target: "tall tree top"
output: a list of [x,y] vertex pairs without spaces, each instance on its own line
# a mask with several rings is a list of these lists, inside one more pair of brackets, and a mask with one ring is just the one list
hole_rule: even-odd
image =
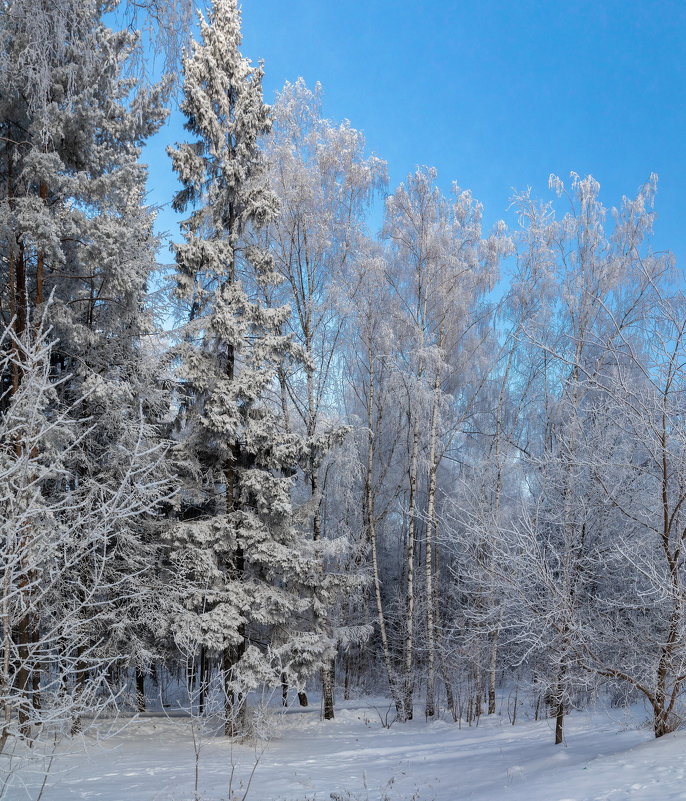
[[184,58],[184,97],[181,108],[187,118],[185,128],[200,139],[168,150],[183,186],[174,199],[174,208],[181,211],[203,199],[202,208],[185,223],[187,232],[196,233],[202,228],[206,239],[222,234],[233,248],[240,232],[249,224],[261,224],[276,212],[276,198],[267,188],[264,163],[258,147],[259,138],[271,128],[269,108],[262,99],[262,68],[253,66],[240,52],[241,35],[240,30],[241,16],[236,0],[216,0],[211,7],[208,20],[200,13],[200,41],[193,43],[191,53]]
[[[23,92],[24,102],[33,114],[56,100],[54,93],[54,79],[56,70],[66,72],[68,78],[62,90],[64,94],[61,100],[70,100],[77,87],[79,66],[86,58],[97,64],[95,38],[101,25],[141,33],[134,36],[135,50],[128,59],[126,69],[140,81],[153,83],[154,61],[149,56],[160,52],[163,56],[163,71],[170,77],[176,74],[179,54],[189,32],[193,4],[192,0],[5,0],[0,5],[0,83],[16,82],[16,76],[31,76]],[[165,84],[171,89],[171,81]]]

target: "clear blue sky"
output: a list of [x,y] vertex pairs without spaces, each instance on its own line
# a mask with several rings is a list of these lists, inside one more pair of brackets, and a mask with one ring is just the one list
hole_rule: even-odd
[[[609,206],[635,191],[653,170],[660,175],[654,247],[673,250],[682,266],[686,258],[686,140],[686,3],[673,0],[548,0],[282,0],[243,0],[244,55],[265,61],[265,100],[270,102],[279,86],[300,76],[324,86],[324,115],[335,120],[347,118],[365,133],[369,149],[389,162],[390,190],[420,163],[437,167],[441,184],[447,191],[454,179],[484,203],[487,223],[506,216],[511,189],[532,186],[539,196],[548,198],[548,174],[591,173],[601,182],[601,197]],[[167,201],[177,186],[162,147],[181,136],[178,111],[143,156],[150,162],[151,202]],[[163,211],[159,225],[177,236],[173,214]]]

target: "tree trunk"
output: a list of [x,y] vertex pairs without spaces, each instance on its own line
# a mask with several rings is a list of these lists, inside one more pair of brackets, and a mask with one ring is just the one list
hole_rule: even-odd
[[329,665],[322,670],[323,702],[323,716],[325,720],[330,720],[334,719],[334,704],[335,700],[334,696],[335,674],[335,657],[331,661]]
[[445,689],[447,706],[451,713],[454,722],[456,722],[458,718],[455,695],[454,694],[453,687],[444,665],[441,665],[441,675]]
[[195,684],[196,676],[195,658],[193,658],[192,660],[188,659],[186,666],[186,682],[187,692],[190,700],[193,696]]
[[[368,450],[364,492],[364,509],[371,554],[375,604],[384,664],[391,695],[395,705],[398,717],[403,718],[403,706],[398,688],[391,657],[382,598],[381,583],[378,559],[378,549],[376,532],[375,501],[373,485],[373,475],[375,451],[374,415],[375,395],[375,366],[373,351],[368,347],[369,375],[367,403]],[[380,420],[378,420],[376,430],[380,430]]]
[[32,642],[34,649],[34,657],[31,674],[32,690],[32,705],[35,710],[40,710],[42,706],[41,687],[41,677],[43,666],[39,658],[40,652],[40,622],[37,615],[33,615],[33,620],[31,636]]
[[207,665],[206,650],[204,646],[200,646],[198,676],[199,683],[198,694],[198,711],[201,716],[205,714],[207,682],[206,669]]
[[[513,706],[512,719],[512,725],[513,727],[516,723],[518,704],[518,696],[519,684],[517,683],[515,690],[514,702]],[[536,711],[536,720],[538,713],[538,707],[540,700],[540,694],[537,700]]]
[[245,729],[246,717],[245,700],[243,694],[235,691],[231,685],[236,666],[245,649],[245,625],[240,625],[239,634],[242,639],[238,645],[228,647],[223,654],[223,668],[225,699],[224,728],[225,735],[231,737],[239,736]]
[[288,698],[289,684],[287,674],[284,672],[282,672],[281,677],[282,701],[282,706],[286,709],[288,706]]
[[412,444],[410,457],[409,476],[408,530],[405,559],[405,566],[407,571],[406,588],[406,608],[404,654],[403,708],[403,719],[409,722],[413,717],[413,700],[414,678],[413,672],[414,654],[414,572],[416,525],[416,501],[419,435],[418,423],[415,419],[413,426]]
[[562,700],[560,700],[557,705],[556,713],[555,744],[563,744],[563,734],[564,712],[564,704]]
[[[37,254],[36,277],[35,303],[38,307],[43,301],[44,265],[44,253],[41,248]],[[39,185],[39,196],[44,205],[47,198],[47,184],[42,180]]]
[[[499,518],[503,467],[501,459],[501,445],[502,421],[505,399],[506,389],[509,379],[515,349],[514,345],[509,349],[507,364],[500,389],[495,422],[495,435],[493,445],[496,468],[496,476],[493,503],[493,529],[496,533],[499,529]],[[496,688],[498,644],[500,624],[500,615],[498,615],[498,623],[489,634],[490,649],[488,679],[488,715],[496,714]],[[493,574],[489,564],[490,585],[489,602],[492,606],[495,591],[493,585]],[[492,563],[493,557],[493,550],[489,547],[488,556],[489,562]]]
[[9,735],[9,728],[11,723],[12,711],[11,705],[8,700],[10,696],[12,640],[12,634],[10,620],[10,571],[6,569],[2,581],[2,594],[0,602],[2,606],[2,662],[0,666],[1,673],[0,678],[0,709],[2,713],[2,719],[0,731],[0,755],[2,755]]
[[[77,655],[77,660],[75,668],[75,682],[76,680],[75,695],[77,710],[84,694],[87,677],[87,666],[83,660],[82,656],[84,649],[82,645],[78,650]],[[73,716],[72,720],[71,731],[72,737],[81,731],[82,724],[80,715],[77,711]]]
[[137,667],[135,672],[136,692],[137,708],[139,713],[142,713],[146,711],[145,680],[145,673],[141,668]]
[[433,579],[434,575],[433,558],[433,539],[436,527],[436,503],[437,473],[440,458],[437,453],[437,440],[440,393],[440,379],[438,371],[434,380],[429,443],[429,475],[426,532],[425,567],[427,618],[427,684],[425,714],[427,719],[435,718],[435,653],[436,649],[435,632]]
[[29,687],[30,671],[29,669],[30,641],[29,617],[27,613],[18,624],[16,637],[18,661],[15,677],[15,686],[18,693],[21,697],[18,710],[18,716],[21,734],[28,737],[29,731],[30,709]]
[[346,701],[350,699],[350,649],[348,648],[344,655],[344,700]]
[[[241,623],[236,631],[241,640],[237,644],[226,647],[222,655],[222,668],[224,683],[224,728],[226,736],[235,737],[245,728],[245,707],[243,693],[237,693],[231,685],[236,677],[236,667],[246,648],[246,625]],[[236,507],[236,467],[240,462],[241,455],[239,443],[233,442],[231,449],[231,455],[224,467],[226,486],[226,510],[229,515]],[[231,563],[228,568],[232,579],[238,581],[243,577],[245,570],[245,557],[242,545],[238,543],[235,547]],[[231,345],[228,350],[227,363],[227,376],[231,381],[234,377],[234,368],[235,356],[234,349]],[[202,675],[200,691],[204,708],[204,688],[202,682]]]
[[496,686],[497,664],[498,631],[495,628],[490,635],[490,652],[488,678],[488,714],[493,716],[496,712]]
[[565,711],[565,684],[566,670],[563,662],[560,666],[553,698],[553,714],[556,718],[555,735],[555,745],[563,744],[563,730]]

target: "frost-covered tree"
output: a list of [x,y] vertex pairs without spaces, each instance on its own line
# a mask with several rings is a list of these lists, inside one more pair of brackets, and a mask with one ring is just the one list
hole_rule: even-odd
[[[633,316],[632,329],[640,325],[641,337],[615,319],[611,324],[618,333],[602,349],[607,364],[598,382],[597,425],[605,434],[593,443],[592,475],[598,494],[598,505],[606,508],[607,527],[617,532],[610,542],[603,542],[602,569],[595,578],[598,586],[589,615],[591,636],[582,640],[580,659],[585,667],[623,683],[643,696],[650,709],[655,737],[659,737],[679,727],[684,715],[682,694],[686,673],[685,629],[684,522],[686,443],[684,439],[684,393],[686,385],[684,366],[685,296],[663,279],[670,275],[664,258],[644,254],[641,260],[644,273],[643,290],[650,298],[650,306]],[[599,439],[604,447],[597,449]]]
[[[395,350],[394,329],[391,323],[397,300],[390,294],[386,274],[388,265],[380,249],[369,243],[368,253],[355,259],[344,293],[352,308],[348,309],[346,331],[347,348],[345,364],[347,378],[346,407],[348,419],[355,428],[353,458],[357,461],[356,469],[348,471],[354,476],[353,490],[358,512],[358,558],[371,566],[372,615],[368,615],[375,623],[375,633],[380,645],[382,665],[398,718],[404,716],[401,688],[402,671],[400,665],[402,646],[394,635],[391,606],[395,598],[393,590],[396,580],[387,563],[389,558],[397,558],[397,501],[404,479],[399,464],[402,460],[403,420],[402,406],[393,402],[401,387],[390,356]],[[368,648],[364,656],[368,659],[372,652]]]
[[[403,691],[404,717],[412,716],[415,649],[415,611],[419,529],[423,523],[423,633],[427,682],[426,717],[435,716],[435,690],[437,670],[437,573],[436,569],[438,481],[440,464],[464,421],[473,414],[475,393],[471,371],[482,339],[480,323],[485,317],[479,301],[492,282],[504,239],[498,234],[483,240],[481,236],[481,208],[468,191],[456,190],[453,202],[444,199],[435,183],[435,170],[418,169],[386,200],[386,216],[383,233],[391,249],[387,274],[390,290],[397,297],[399,314],[394,322],[397,332],[396,368],[403,377],[409,449],[407,471],[407,532],[405,542],[406,597],[405,640],[403,652]],[[425,493],[425,502],[420,501],[420,493]]]
[[182,416],[178,445],[189,467],[181,514],[185,519],[174,527],[170,543],[174,567],[187,576],[189,591],[180,600],[183,610],[172,624],[178,641],[199,641],[206,657],[220,658],[227,703],[227,733],[233,733],[241,694],[249,688],[268,681],[278,682],[283,671],[299,685],[332,649],[330,639],[308,632],[315,599],[309,589],[316,582],[317,563],[300,531],[291,500],[293,477],[308,452],[302,437],[288,431],[278,399],[277,376],[291,360],[300,361],[303,352],[284,330],[291,307],[269,307],[248,289],[279,282],[271,253],[255,244],[255,232],[277,214],[277,200],[267,184],[265,163],[257,144],[270,127],[270,116],[262,98],[262,72],[240,54],[240,16],[236,0],[216,0],[207,19],[200,17],[200,38],[184,61],[184,111],[187,129],[196,139],[170,150],[173,166],[183,186],[173,202],[177,210],[194,209],[183,225],[185,242],[176,246],[178,295],[189,311],[178,351]]
[[113,605],[146,598],[145,588],[122,584],[109,562],[116,561],[120,533],[142,516],[151,514],[170,492],[160,465],[164,452],[158,447],[149,448],[142,423],[138,440],[122,459],[117,483],[80,473],[80,466],[88,456],[89,444],[83,428],[89,425],[84,397],[66,403],[59,398],[69,376],[54,377],[51,335],[40,326],[17,340],[10,328],[1,338],[0,375],[4,378],[18,372],[21,378],[16,389],[7,380],[0,401],[0,743],[3,768],[0,774],[4,789],[16,787],[12,774],[27,758],[40,759],[42,749],[28,750],[20,743],[56,742],[80,725],[81,715],[95,715],[117,700],[108,683],[108,674],[121,660],[118,654],[104,654],[93,636],[93,628],[106,629]]
[[[625,198],[615,214],[612,234],[600,239],[600,247],[586,250],[602,263],[612,290],[603,292],[601,282],[586,292],[594,323],[576,334],[574,350],[567,353],[567,370],[585,385],[582,447],[573,460],[575,477],[583,473],[586,502],[574,512],[582,519],[582,534],[577,544],[575,592],[578,602],[569,610],[572,654],[583,670],[623,683],[644,697],[650,709],[656,738],[674,729],[684,717],[681,696],[684,679],[683,542],[684,462],[683,422],[684,360],[684,300],[681,278],[673,273],[670,256],[652,252],[648,239],[653,221],[652,205],[657,182],[653,175],[634,199]],[[597,208],[597,183],[576,180],[587,210]],[[583,230],[586,234],[590,213],[582,208]],[[590,271],[577,269],[577,280]],[[601,230],[596,221],[594,234]],[[589,265],[588,257],[579,266]]]
[[[671,409],[664,419],[678,412],[670,391],[680,380],[669,350],[658,345],[662,323],[671,333],[678,351],[679,329],[664,307],[656,312],[655,295],[661,297],[667,262],[651,253],[646,241],[651,228],[654,180],[645,185],[634,200],[625,199],[608,234],[597,181],[573,175],[568,212],[557,220],[552,207],[533,204],[528,194],[518,197],[524,229],[519,238],[522,270],[537,279],[539,311],[524,325],[519,354],[535,375],[531,388],[528,439],[520,458],[527,494],[512,511],[513,521],[501,538],[512,547],[497,548],[501,566],[496,568],[503,586],[513,589],[508,605],[515,614],[510,623],[537,659],[541,682],[556,720],[556,743],[563,742],[564,717],[582,689],[592,684],[598,674],[617,677],[620,662],[629,667],[622,678],[640,682],[654,710],[656,732],[664,732],[673,709],[653,683],[662,646],[650,638],[628,633],[643,613],[669,639],[641,597],[645,590],[630,568],[637,545],[641,551],[651,536],[633,526],[657,500],[644,495],[649,484],[666,489],[664,510],[680,503],[669,496],[676,486],[661,482],[654,469],[661,459],[647,467],[644,447],[652,437],[655,451],[662,436],[654,423],[641,432],[641,413],[655,422],[660,394]],[[622,621],[625,644],[639,642],[643,656],[615,650],[607,626],[617,629]],[[667,655],[663,688],[678,686],[678,669]],[[671,532],[663,536],[664,554],[669,564]],[[619,481],[636,505],[627,506],[625,493],[616,494]],[[561,194],[566,193],[562,182],[553,177],[550,184]],[[631,402],[624,392],[631,383],[637,392]],[[644,375],[651,375],[652,391],[644,384]],[[668,462],[674,453],[669,446],[664,452]],[[666,599],[679,594],[665,589]],[[654,521],[652,530],[666,532]]]
[[[14,336],[5,342],[11,349],[35,328],[44,311],[57,341],[50,352],[55,376],[70,376],[59,384],[59,399],[69,407],[79,399],[84,448],[71,463],[75,482],[90,480],[117,487],[127,469],[128,455],[138,447],[141,430],[151,450],[160,440],[159,424],[169,405],[157,382],[146,342],[153,330],[145,304],[146,283],[155,265],[154,212],[144,204],[146,170],[139,160],[144,140],[158,129],[164,117],[164,86],[140,90],[126,73],[139,38],[132,32],[115,32],[102,25],[100,5],[84,2],[59,21],[60,46],[50,47],[50,32],[41,58],[49,58],[49,69],[39,76],[26,47],[32,24],[47,25],[55,4],[30,5],[19,1],[8,3],[1,34],[0,83],[0,185],[3,191],[0,212],[2,249],[0,307],[4,323],[12,327]],[[132,587],[130,605],[119,592],[107,624],[81,607],[85,618],[93,617],[91,636],[105,654],[118,657],[125,651],[130,662],[145,667],[155,625],[138,591],[152,576],[157,548],[144,515],[119,529],[119,536],[108,544],[115,558],[107,562],[108,582]],[[4,376],[18,392],[22,378],[16,357],[12,374]]]
[[[347,122],[337,125],[321,117],[320,86],[311,92],[301,78],[294,84],[287,83],[277,97],[273,109],[274,125],[264,144],[269,184],[279,200],[280,213],[264,230],[264,240],[274,259],[275,269],[283,279],[279,285],[266,288],[270,304],[289,303],[293,312],[286,326],[305,353],[306,361],[279,371],[282,404],[290,425],[306,437],[309,455],[306,472],[307,492],[314,507],[310,522],[312,540],[318,544],[323,564],[319,586],[328,594],[337,585],[347,593],[356,579],[335,574],[326,555],[341,528],[336,517],[323,515],[328,487],[322,485],[322,476],[330,474],[329,448],[344,432],[338,395],[343,333],[346,317],[346,302],[339,298],[364,235],[365,212],[376,190],[385,183],[385,163],[365,153],[364,137]],[[334,717],[334,664],[323,673],[324,717]],[[316,625],[341,641],[348,641],[350,632],[322,618]],[[341,551],[341,542],[334,549]]]
[[[76,79],[64,82],[64,99],[70,99],[78,93],[78,61],[72,57],[76,51],[81,58],[97,62],[97,50],[92,47],[96,29],[106,13],[109,26],[142,31],[134,47],[134,57],[127,66],[127,71],[139,79],[145,79],[152,70],[148,69],[151,55],[163,54],[165,71],[169,72],[171,77],[177,66],[181,48],[190,27],[193,6],[190,0],[100,0],[7,0],[0,10],[0,36],[12,41],[12,48],[0,49],[0,73],[11,73],[18,77],[23,85],[23,99],[33,113],[54,101],[54,71],[57,64]],[[44,133],[50,132],[46,126]]]

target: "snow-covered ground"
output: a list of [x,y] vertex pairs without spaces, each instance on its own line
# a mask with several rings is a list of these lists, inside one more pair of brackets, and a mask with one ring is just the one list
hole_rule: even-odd
[[[506,717],[482,718],[478,727],[462,728],[446,720],[426,724],[423,719],[383,729],[376,708],[383,718],[388,704],[362,700],[341,703],[334,722],[321,721],[318,707],[289,709],[258,762],[245,801],[353,801],[500,801],[672,801],[686,798],[686,732],[669,735],[656,742],[648,729],[637,727],[637,718],[616,710],[571,715],[567,722],[566,745],[553,746],[551,723],[522,720],[513,728]],[[41,801],[192,801],[196,766],[190,720],[143,716],[114,737],[98,743],[90,738],[88,751],[59,756]],[[202,736],[200,742],[199,781],[201,799],[228,799],[228,777],[234,764],[233,792],[236,799],[243,799],[259,748],[232,745],[225,738]],[[8,801],[36,798],[38,780],[33,778],[31,791],[9,790]]]

